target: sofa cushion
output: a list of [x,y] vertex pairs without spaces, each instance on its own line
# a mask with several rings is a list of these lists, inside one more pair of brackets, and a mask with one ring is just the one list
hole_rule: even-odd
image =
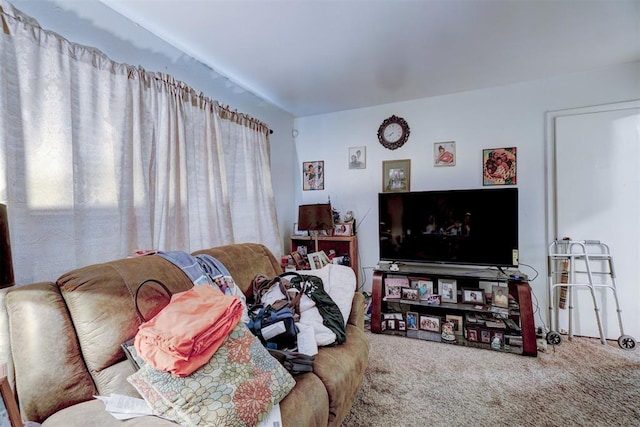
[[[96,392],[92,379],[87,370],[76,337],[73,325],[58,286],[50,282],[43,282],[13,289],[6,295],[6,306],[10,327],[11,344],[14,361],[16,391],[22,414],[28,420],[40,422],[63,407],[83,401]],[[64,396],[64,403],[61,402],[60,396]]]
[[329,425],[339,425],[349,412],[355,400],[364,378],[364,372],[368,362],[369,344],[364,332],[353,325],[347,324],[347,341],[339,346],[325,347],[315,356],[314,369],[314,374],[320,378],[328,393],[330,405],[329,410]]
[[68,407],[57,412],[45,420],[40,427],[129,427],[177,427],[174,422],[154,416],[150,416],[138,417],[127,420],[118,420],[105,410],[105,406],[103,402],[97,399],[94,399]]
[[[161,281],[174,293],[190,289],[193,285],[186,275],[178,268],[166,260],[156,255],[151,255],[124,259],[88,266],[68,272],[58,279],[58,284],[65,300],[86,365],[93,378],[98,394],[107,395],[113,392],[124,394],[123,389],[129,394],[136,392],[125,379],[132,373],[131,367],[121,363],[125,357],[120,345],[135,335],[139,326],[144,319],[139,319],[134,307],[134,295],[138,284],[147,279],[152,278]],[[147,320],[168,303],[166,294],[160,289],[144,289],[138,300],[141,312]]]
[[273,407],[285,397],[295,385],[295,380],[268,352],[261,343],[249,330],[245,324],[239,322],[225,340],[223,344],[206,364],[187,377],[177,377],[146,364],[138,371],[128,378],[153,409],[155,414],[172,419],[184,425],[215,425],[236,426],[255,425],[266,417]]

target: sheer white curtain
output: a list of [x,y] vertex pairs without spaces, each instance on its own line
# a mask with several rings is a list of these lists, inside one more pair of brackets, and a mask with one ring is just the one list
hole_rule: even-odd
[[[75,44],[39,27],[36,21],[16,10],[5,0],[0,0],[0,201],[8,205],[16,284],[52,279],[73,268],[127,256],[140,249],[183,250],[189,251],[224,244],[251,241],[265,243],[277,256],[281,251],[272,191],[268,154],[268,128],[258,121],[217,106],[216,102],[169,76],[116,63],[97,50]],[[246,171],[245,177],[236,178],[239,170]],[[216,113],[218,109],[226,113],[222,118]]]

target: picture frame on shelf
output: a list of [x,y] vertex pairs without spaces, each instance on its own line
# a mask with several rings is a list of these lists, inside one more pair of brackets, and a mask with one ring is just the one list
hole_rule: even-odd
[[19,408],[13,393],[7,376],[2,376],[0,379],[0,394],[1,398],[0,405],[0,426],[7,427],[22,427],[23,425]]
[[357,147],[348,147],[349,163],[349,169],[366,169],[366,146],[359,146]]
[[489,330],[483,330],[480,330],[480,342],[489,344],[491,341],[491,335]]
[[492,288],[492,296],[491,305],[495,307],[503,308],[508,309],[509,305],[508,291],[508,287],[495,285]]
[[423,300],[427,305],[436,306],[440,306],[441,304],[441,295],[436,294],[432,294],[427,297],[427,298]]
[[438,142],[434,143],[434,166],[455,166],[456,155],[455,148],[455,141],[448,141],[444,142]]
[[316,190],[324,190],[324,161],[307,161],[303,163],[303,191]]
[[418,301],[419,291],[418,289],[409,287],[402,287],[401,290],[401,298],[405,300],[416,301]]
[[290,254],[296,267],[296,270],[304,270],[305,268],[305,262],[303,257],[299,251],[295,251]]
[[334,225],[334,236],[350,236],[354,233],[352,233],[352,229],[353,223],[349,222],[344,222],[342,223],[338,223]]
[[410,159],[404,159],[402,160],[393,160],[383,161],[383,170],[382,177],[383,181],[382,192],[406,192],[410,191],[411,161]]
[[385,284],[390,284],[397,285],[403,287],[409,287],[410,285],[408,278],[403,276],[399,276],[401,277],[389,277],[385,278]]
[[462,303],[471,304],[484,305],[486,302],[485,298],[485,294],[483,290],[478,288],[462,288]]
[[406,326],[408,330],[418,330],[419,328],[419,316],[417,312],[407,312],[406,315]]
[[410,277],[409,279],[411,287],[418,289],[419,300],[427,300],[434,292],[434,286],[433,281],[427,278],[414,277]]
[[459,315],[447,314],[446,313],[445,318],[446,322],[451,322],[454,326],[454,334],[457,335],[463,335],[463,317]]
[[306,236],[308,235],[308,231],[298,229],[298,223],[296,222],[294,223],[293,224],[293,235],[296,236]]
[[407,328],[406,325],[405,321],[401,320],[399,320],[398,323],[398,330],[401,331],[406,331]]
[[385,283],[385,297],[388,299],[401,299],[402,295],[401,289],[404,287],[400,285],[392,283]]
[[478,333],[476,329],[467,329],[467,335],[466,339],[471,342],[478,342]]
[[441,321],[440,317],[427,315],[420,315],[420,324],[419,329],[431,332],[435,332],[440,333],[440,325]]
[[398,322],[394,319],[388,319],[390,320],[386,320],[387,324],[387,329],[390,330],[395,330],[396,328],[396,322]]
[[330,263],[330,261],[328,257],[324,251],[317,251],[319,252],[308,253],[307,256],[309,263],[311,269],[321,269],[326,265]]
[[457,281],[454,279],[438,279],[438,292],[441,297],[442,302],[446,302],[457,303]]

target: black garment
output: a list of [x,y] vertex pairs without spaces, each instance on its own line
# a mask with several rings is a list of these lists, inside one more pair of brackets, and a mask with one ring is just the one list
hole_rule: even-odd
[[316,276],[308,275],[301,275],[296,272],[286,272],[278,276],[286,279],[290,281],[291,286],[303,292],[314,301],[323,319],[323,324],[336,334],[336,343],[339,344],[346,342],[346,332],[345,321],[339,308],[328,293],[324,289],[322,279]]

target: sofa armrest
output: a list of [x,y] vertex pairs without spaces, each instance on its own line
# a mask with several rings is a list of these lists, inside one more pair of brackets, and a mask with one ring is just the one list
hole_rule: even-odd
[[365,299],[363,294],[359,292],[355,292],[349,317],[347,323],[355,326],[361,330],[364,330],[364,319]]

